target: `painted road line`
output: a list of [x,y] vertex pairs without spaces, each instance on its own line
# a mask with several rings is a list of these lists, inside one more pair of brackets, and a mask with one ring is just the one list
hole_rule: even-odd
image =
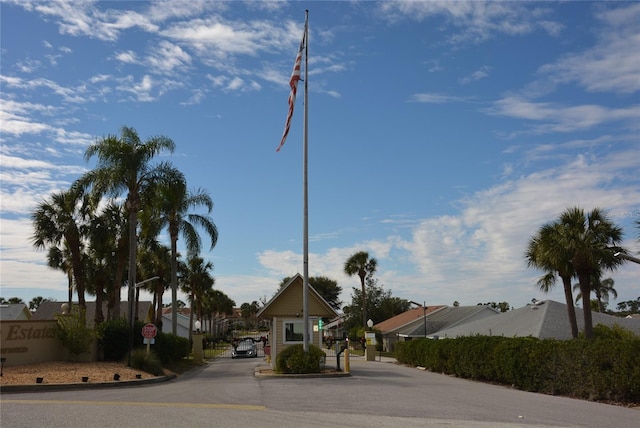
[[147,402],[139,402],[103,401],[79,401],[57,400],[7,400],[3,399],[2,404],[40,404],[63,405],[89,405],[112,406],[152,407],[190,408],[213,409],[227,409],[236,410],[263,411],[267,410],[266,406],[253,405],[233,404],[196,403],[169,403]]

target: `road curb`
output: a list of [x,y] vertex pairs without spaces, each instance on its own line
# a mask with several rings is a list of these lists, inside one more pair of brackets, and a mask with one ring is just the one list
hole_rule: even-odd
[[90,383],[72,383],[50,384],[39,384],[5,385],[0,387],[0,394],[55,391],[66,390],[71,390],[94,389],[105,388],[141,386],[169,381],[176,378],[176,374],[145,379],[136,379],[121,381],[117,381]]
[[344,377],[348,377],[352,375],[350,373],[340,372],[315,373],[303,374],[284,374],[274,373],[273,370],[270,366],[260,366],[255,368],[254,375],[259,378],[327,378]]

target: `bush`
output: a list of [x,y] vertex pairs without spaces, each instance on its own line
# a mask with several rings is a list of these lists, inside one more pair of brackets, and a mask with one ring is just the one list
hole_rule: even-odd
[[176,362],[188,356],[191,350],[191,347],[189,339],[168,333],[158,332],[153,347],[156,353],[164,364]]
[[58,338],[69,351],[72,356],[76,357],[85,352],[88,352],[95,336],[94,330],[86,326],[86,315],[78,310],[74,310],[67,314],[56,315],[56,333]]
[[155,376],[160,376],[164,375],[161,361],[154,352],[147,353],[146,350],[147,349],[139,348],[132,351],[131,358],[131,367],[149,373],[153,374]]
[[505,384],[527,391],[563,395],[592,400],[604,400],[633,403],[640,403],[640,338],[619,327],[610,328],[597,326],[594,340],[577,339],[565,340],[477,336],[438,340],[422,339],[401,342],[396,345],[394,355],[399,362],[415,366],[421,366],[433,371],[468,378]]
[[306,354],[302,344],[298,345],[293,345],[288,347],[278,354],[276,361],[276,367],[275,371],[278,373],[296,373],[294,374],[318,373],[323,370],[326,356],[324,352],[317,346],[310,344],[309,350]]
[[97,328],[98,344],[102,350],[104,360],[109,361],[120,361],[127,355],[129,343],[129,324],[126,318],[118,318],[120,319],[102,322]]
[[[103,351],[104,359],[108,361],[120,361],[127,357],[129,347],[130,333],[130,327],[127,319],[123,317],[116,320],[103,322],[98,326],[98,342]],[[155,338],[155,343],[151,347],[155,354],[162,364],[173,363],[188,356],[190,352],[190,344],[188,339],[159,331]],[[133,345],[132,358],[134,353],[139,348],[146,350],[141,333],[142,328],[145,323],[136,320],[133,330]]]

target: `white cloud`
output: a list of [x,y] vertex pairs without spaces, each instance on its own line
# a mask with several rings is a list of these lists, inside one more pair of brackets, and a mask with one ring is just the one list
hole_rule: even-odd
[[493,106],[485,111],[490,114],[525,119],[544,123],[533,127],[533,133],[566,132],[588,129],[601,124],[616,121],[626,121],[632,124],[640,115],[640,106],[612,109],[597,105],[588,105],[566,106],[550,102],[532,102],[520,97],[509,96],[496,101]]
[[434,93],[417,93],[411,95],[409,100],[410,102],[429,103],[438,104],[442,103],[461,102],[465,102],[469,101],[467,98]]
[[159,45],[152,49],[152,52],[148,59],[148,67],[159,72],[169,74],[180,70],[184,70],[191,62],[191,56],[177,45],[171,43],[167,41],[161,41]]
[[118,61],[129,64],[135,64],[139,63],[139,61],[134,51],[129,50],[122,52],[116,53],[115,57]]
[[381,2],[379,6],[381,14],[385,19],[395,22],[406,19],[421,21],[431,18],[443,18],[446,22],[459,29],[458,33],[450,37],[449,42],[455,44],[466,42],[478,43],[502,34],[516,36],[530,33],[540,28],[552,36],[557,36],[563,27],[560,23],[544,18],[551,14],[551,10],[536,5],[532,7],[515,2],[461,0],[440,2],[424,1],[402,2]]
[[460,79],[460,84],[464,85],[483,79],[489,76],[489,72],[491,71],[492,67],[488,66],[483,66],[471,74]]
[[[632,94],[640,90],[639,65],[637,56],[630,53],[640,51],[640,27],[638,23],[640,19],[640,5],[636,3],[630,3],[621,7],[601,11],[595,16],[606,24],[598,29],[596,44],[583,52],[569,53],[553,63],[544,65],[539,68],[539,74],[554,84],[565,84],[574,83],[591,92],[613,92],[623,94]],[[539,85],[544,89],[545,85]]]
[[[328,248],[324,253],[310,252],[310,276],[321,274],[337,280],[343,291],[342,300],[349,301],[352,287],[358,284],[342,273],[343,262],[355,251],[365,250],[380,261],[378,276],[382,285],[396,296],[420,300],[426,299],[432,304],[450,304],[455,300],[468,304],[493,301],[507,301],[514,306],[522,306],[533,298],[563,301],[562,290],[556,290],[549,295],[542,294],[534,285],[541,273],[527,268],[523,256],[528,240],[543,223],[553,220],[568,207],[580,206],[586,210],[601,207],[609,211],[614,221],[622,220],[618,213],[639,213],[640,189],[637,185],[638,177],[626,173],[637,170],[637,154],[633,148],[597,158],[589,158],[582,155],[576,156],[567,163],[528,174],[477,192],[458,202],[460,213],[407,221],[409,228],[398,230],[383,239],[360,242],[345,248]],[[302,272],[301,256],[298,252],[269,250],[259,254],[259,261],[276,279]],[[620,297],[628,299],[637,297],[627,294],[633,285],[627,267],[613,274],[623,292]],[[402,276],[396,273],[397,266],[404,266]],[[613,180],[620,181],[614,190],[610,185]]]

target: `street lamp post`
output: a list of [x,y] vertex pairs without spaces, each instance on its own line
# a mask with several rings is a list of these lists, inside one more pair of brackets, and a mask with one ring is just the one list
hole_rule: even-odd
[[613,255],[616,257],[622,258],[626,260],[631,261],[635,263],[640,264],[640,258],[634,257],[624,253],[620,252],[617,252]]
[[423,311],[424,329],[424,338],[427,338],[427,329],[426,310],[426,302],[427,301],[423,302]]
[[405,300],[408,302],[417,306],[418,307],[422,307],[423,309],[424,332],[424,336],[426,339],[427,335],[427,330],[426,311],[426,301],[424,301],[422,305],[414,301],[410,300]]
[[159,276],[155,276],[137,283],[135,283],[133,287],[129,287],[128,293],[129,305],[129,319],[130,335],[129,339],[128,356],[128,367],[131,367],[131,354],[133,346],[134,328],[134,318],[133,314],[134,302],[134,290],[140,286],[146,283],[154,280],[159,279]]

